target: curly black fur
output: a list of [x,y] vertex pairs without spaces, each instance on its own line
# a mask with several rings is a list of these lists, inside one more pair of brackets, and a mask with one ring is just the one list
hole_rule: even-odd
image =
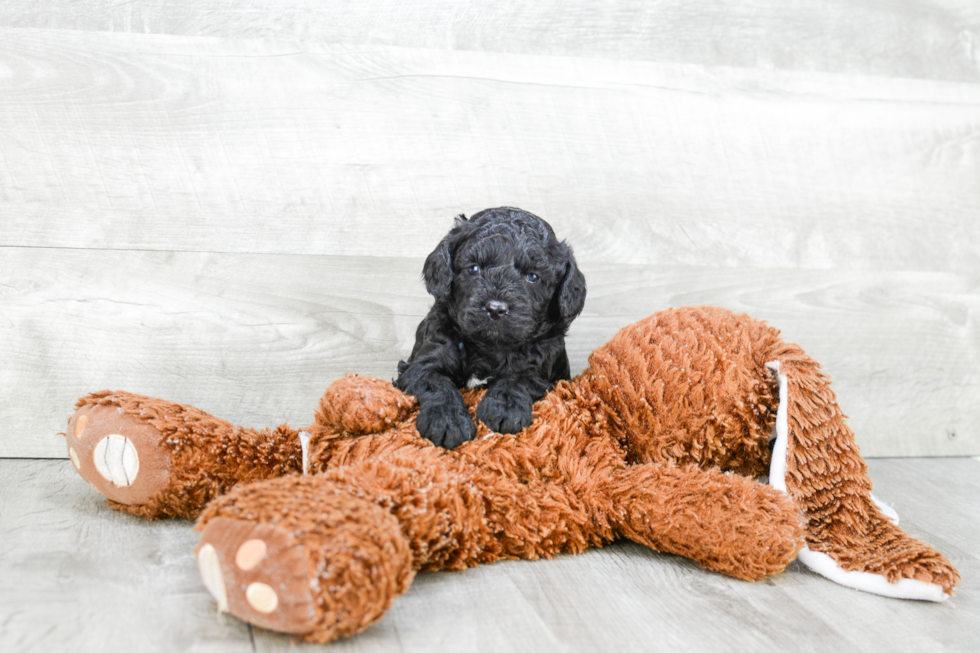
[[504,207],[482,211],[468,219],[461,214],[450,232],[424,262],[423,274],[427,290],[436,301],[417,329],[415,345],[408,361],[400,361],[395,386],[419,399],[420,411],[416,425],[422,435],[440,446],[454,447],[473,438],[477,429],[466,411],[459,388],[476,383],[486,384],[489,389],[477,408],[477,417],[492,431],[515,434],[530,424],[532,404],[543,396],[557,380],[571,377],[563,339],[571,322],[582,310],[586,294],[586,281],[576,265],[570,246],[558,240],[547,222],[521,209]]

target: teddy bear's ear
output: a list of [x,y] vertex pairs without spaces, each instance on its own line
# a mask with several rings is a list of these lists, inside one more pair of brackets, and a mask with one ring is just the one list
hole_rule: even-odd
[[567,244],[562,243],[565,270],[556,290],[552,308],[557,315],[557,321],[567,326],[583,309],[586,296],[586,282],[584,276],[579,270],[571,249]]
[[448,297],[455,274],[453,267],[453,255],[456,245],[463,236],[469,222],[463,213],[456,217],[454,228],[449,233],[427,257],[423,267],[423,275],[427,292],[439,300]]

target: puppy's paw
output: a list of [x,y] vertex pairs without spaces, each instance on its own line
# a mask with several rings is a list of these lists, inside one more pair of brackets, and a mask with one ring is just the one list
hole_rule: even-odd
[[467,441],[472,440],[476,433],[476,426],[467,411],[464,404],[460,401],[459,405],[453,404],[426,404],[421,407],[418,416],[416,426],[421,435],[435,444],[447,448],[453,448]]
[[532,424],[532,402],[511,395],[488,392],[477,407],[477,417],[492,431],[499,433],[518,433]]

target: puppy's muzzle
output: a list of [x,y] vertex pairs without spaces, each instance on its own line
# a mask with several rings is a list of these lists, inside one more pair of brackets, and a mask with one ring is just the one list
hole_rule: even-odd
[[509,307],[507,303],[496,300],[492,300],[485,305],[485,309],[489,316],[493,320],[498,320],[509,312]]

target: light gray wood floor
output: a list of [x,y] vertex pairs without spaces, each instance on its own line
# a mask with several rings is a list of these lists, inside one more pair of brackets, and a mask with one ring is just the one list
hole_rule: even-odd
[[[503,563],[456,573],[421,574],[383,620],[358,636],[330,644],[332,651],[853,651],[980,651],[980,462],[972,458],[880,459],[868,461],[878,496],[898,509],[904,528],[942,549],[958,566],[964,578],[957,595],[944,605],[880,598],[837,586],[793,564],[782,575],[752,585],[707,572],[685,559],[655,553],[627,542],[549,561]],[[191,551],[198,537],[189,521],[148,522],[108,509],[103,498],[85,484],[65,460],[0,459],[0,652],[97,651],[276,651],[319,648],[250,627],[231,617],[218,615],[198,575]]]

